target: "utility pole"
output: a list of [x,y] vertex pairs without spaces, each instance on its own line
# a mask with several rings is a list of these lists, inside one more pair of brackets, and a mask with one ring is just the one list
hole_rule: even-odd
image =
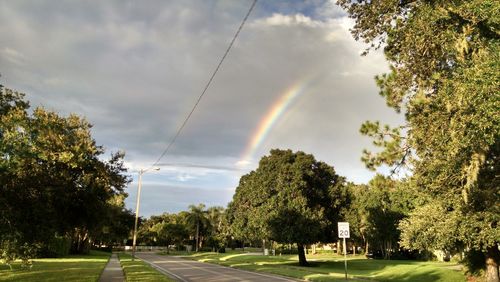
[[[150,169],[145,170],[141,169],[140,171],[139,169],[138,184],[138,188],[136,204],[135,217],[134,231],[133,236],[132,257],[132,261],[136,260],[135,259],[136,247],[137,232],[139,215],[140,201],[141,190],[142,182],[142,175],[148,171]],[[153,168],[153,170],[157,170],[156,171],[160,170],[160,168]]]
[[142,176],[144,172],[145,171],[141,169],[139,172],[138,183],[138,190],[136,200],[135,219],[134,230],[133,237],[132,256],[132,261],[136,260],[135,259],[136,246],[137,232],[138,220],[139,216],[140,198],[141,188]]

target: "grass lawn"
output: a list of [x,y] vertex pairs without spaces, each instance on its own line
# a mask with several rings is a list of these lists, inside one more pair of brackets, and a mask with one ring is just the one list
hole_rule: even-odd
[[139,281],[173,281],[163,274],[159,272],[155,269],[137,258],[133,262],[131,255],[122,253],[118,254],[121,265],[126,277],[126,282]]
[[[311,267],[299,267],[297,255],[270,256],[254,255],[249,255],[241,253],[229,253],[224,254],[206,253],[190,254],[187,258],[205,262],[214,263],[254,271],[271,273],[298,278],[311,281],[344,281],[344,259],[340,256],[329,254],[308,255],[307,259],[311,263]],[[388,281],[419,281],[426,282],[430,281],[455,282],[466,281],[465,275],[460,271],[455,269],[460,268],[456,263],[412,261],[402,260],[375,260],[367,259],[362,256],[350,256],[348,259],[348,277],[353,280]]]
[[32,269],[22,269],[19,262],[14,262],[12,272],[7,265],[0,265],[0,281],[93,281],[97,281],[110,257],[110,253],[95,251],[91,251],[90,255],[73,255],[62,258],[54,258],[34,259]]

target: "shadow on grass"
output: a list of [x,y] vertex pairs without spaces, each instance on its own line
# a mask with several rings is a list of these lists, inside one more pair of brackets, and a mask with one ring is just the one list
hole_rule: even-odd
[[119,253],[118,256],[127,281],[129,282],[142,281],[172,281],[171,279],[156,270],[149,265],[145,263],[140,259],[136,258],[133,262],[130,254]]
[[102,252],[93,252],[89,255],[70,256],[63,258],[34,259],[32,269],[21,268],[21,262],[15,262],[13,265],[13,270],[11,271],[8,266],[0,266],[0,281],[60,281],[64,278],[64,281],[97,281],[109,258],[110,254]]
[[[186,257],[195,260],[219,264],[253,271],[264,272],[299,278],[314,281],[342,281],[345,275],[344,264],[344,260],[340,257],[326,258],[319,260],[310,261],[310,266],[306,267],[300,266],[294,256],[275,257],[246,255],[243,254],[238,256],[231,255],[227,256],[211,254],[199,254],[201,255]],[[465,276],[459,271],[451,269],[449,263],[426,262],[402,260],[371,260],[360,258],[353,258],[348,260],[348,276],[350,280],[357,281],[445,281],[453,282],[465,281]]]

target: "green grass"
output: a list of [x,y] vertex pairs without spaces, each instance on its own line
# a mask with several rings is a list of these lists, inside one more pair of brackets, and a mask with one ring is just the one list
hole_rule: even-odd
[[[263,256],[249,255],[241,253],[230,253],[225,254],[207,253],[203,253],[193,254],[185,257],[204,262],[214,263],[253,271],[270,273],[293,277],[313,281],[344,281],[344,259],[340,256],[329,254],[308,255],[308,260],[312,266],[308,267],[302,267],[298,265],[297,255],[269,256]],[[464,274],[455,268],[461,268],[455,263],[411,261],[405,260],[370,260],[361,256],[349,257],[348,258],[348,278],[361,281],[406,281],[425,282],[430,281],[455,282],[466,281]]]
[[90,255],[73,255],[62,258],[54,258],[34,259],[32,269],[23,269],[20,262],[14,262],[12,271],[7,265],[0,265],[0,281],[75,281],[97,281],[110,257],[110,253],[95,251],[91,251]]
[[118,254],[121,265],[126,277],[126,282],[141,281],[174,281],[169,278],[152,267],[145,263],[141,260],[137,258],[133,262],[131,255],[123,253]]

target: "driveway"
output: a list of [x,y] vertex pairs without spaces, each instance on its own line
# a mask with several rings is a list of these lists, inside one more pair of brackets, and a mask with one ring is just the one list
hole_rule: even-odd
[[153,253],[147,253],[136,253],[137,257],[148,263],[161,272],[180,281],[204,281],[209,282],[222,281],[269,281],[273,282],[302,281],[289,278],[252,272],[218,265],[183,259],[178,257],[157,255]]

